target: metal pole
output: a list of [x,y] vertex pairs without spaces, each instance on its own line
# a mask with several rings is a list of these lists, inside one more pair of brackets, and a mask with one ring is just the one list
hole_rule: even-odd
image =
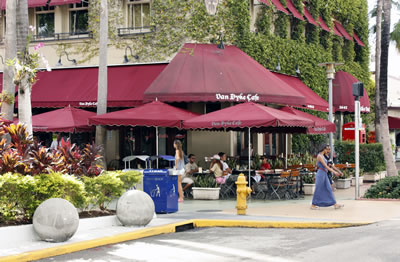
[[248,170],[249,179],[248,183],[250,188],[251,188],[251,146],[250,142],[251,144],[250,126],[248,129],[248,159],[249,163]]
[[359,122],[360,114],[360,104],[359,97],[356,97],[355,100],[355,199],[359,199],[359,170],[359,132],[360,126],[359,127],[360,120]]
[[[332,82],[333,78],[328,78],[329,84],[329,120],[332,124],[333,122],[333,89]],[[333,132],[329,133],[329,145],[331,149],[330,156],[330,158],[333,162],[334,149],[333,136]]]
[[287,167],[288,153],[288,135],[286,132],[285,137],[285,169],[287,169],[288,165]]
[[159,149],[159,140],[158,142],[159,138],[158,127],[156,127],[156,165],[158,170],[159,166],[159,161],[158,157]]

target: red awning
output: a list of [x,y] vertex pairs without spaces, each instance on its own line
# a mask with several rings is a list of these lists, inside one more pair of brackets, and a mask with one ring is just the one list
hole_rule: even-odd
[[252,128],[275,128],[278,133],[279,128],[290,127],[309,127],[315,125],[314,121],[301,117],[276,109],[252,102],[246,102],[229,107],[203,115],[184,121],[183,126],[186,129],[214,129],[237,130],[249,127]]
[[336,26],[335,24],[333,27],[333,33],[338,36],[340,37],[344,37],[343,36],[340,32]]
[[[50,72],[45,71],[38,73],[37,81],[32,88],[32,107],[64,107],[70,105],[76,107],[95,107],[97,102],[97,93],[98,71],[98,67],[92,67],[88,68],[55,69]],[[166,64],[150,64],[146,65],[108,66],[108,96],[107,107],[130,107],[142,104],[144,91],[166,66]]]
[[326,24],[320,16],[318,19],[318,20],[320,27],[324,30],[328,32],[332,32],[331,31],[327,25]]
[[316,26],[318,26],[317,22],[314,19],[311,14],[304,5],[304,15],[308,21],[310,23]]
[[307,128],[307,133],[312,134],[322,134],[336,132],[336,126],[335,124],[328,121],[307,113],[297,110],[291,107],[284,107],[280,109],[280,110],[300,116],[311,120],[315,122],[315,126]]
[[275,75],[279,78],[284,81],[289,85],[294,88],[299,92],[305,97],[305,103],[303,106],[304,108],[321,111],[326,112],[330,111],[329,110],[329,106],[328,102],[323,99],[319,96],[302,82],[300,79],[294,76],[287,75],[279,73],[273,72],[274,76]]
[[94,131],[94,127],[88,125],[88,118],[96,115],[96,113],[84,110],[71,107],[64,107],[66,108],[59,109],[44,113],[32,116],[32,123],[33,131],[38,132],[71,132],[69,133],[78,132],[87,132]]
[[[352,75],[346,72],[342,71],[338,71],[335,76],[333,80],[333,105],[337,113],[338,112],[354,112],[354,97],[352,94],[352,84],[359,81]],[[368,94],[364,87],[364,96],[360,98],[360,111],[363,113],[370,113],[370,104]]]
[[389,129],[400,129],[400,118],[394,117],[389,116],[388,119],[389,125]]
[[153,102],[134,108],[118,111],[92,117],[88,120],[90,125],[124,126],[171,127],[181,128],[182,122],[183,121],[194,117],[198,115],[183,109],[177,108],[159,101],[153,101]]
[[285,14],[289,14],[289,13],[281,3],[280,0],[271,0],[272,4],[280,11],[284,12]]
[[349,35],[345,29],[342,24],[335,20],[334,23],[336,27],[342,36],[343,36],[348,40],[353,41],[353,38]]
[[354,31],[353,36],[353,38],[356,40],[357,44],[363,47],[365,46],[365,45],[356,34]]
[[[49,0],[28,0],[28,7],[31,8],[37,7],[46,6],[46,5],[48,1]],[[6,0],[0,0],[1,2],[1,9],[4,10],[6,9]],[[16,0],[12,0],[14,1]]]
[[165,69],[153,82],[144,94],[145,101],[154,101],[157,97],[160,101],[177,102],[247,102],[245,101],[276,103],[279,104],[301,105],[305,104],[305,97],[299,92],[292,88],[238,48],[234,46],[225,46],[225,49],[219,49],[216,45],[210,44],[185,44]]
[[287,7],[294,17],[295,17],[303,21],[304,21],[304,18],[303,17],[298,11],[292,2],[292,0],[287,0],[286,3]]
[[80,0],[51,0],[50,5],[50,6],[63,5],[70,4],[79,3],[82,1]]

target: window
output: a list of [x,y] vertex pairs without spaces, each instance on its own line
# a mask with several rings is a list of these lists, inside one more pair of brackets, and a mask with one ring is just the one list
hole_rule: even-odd
[[40,37],[46,37],[53,36],[55,32],[54,31],[54,20],[55,22],[54,15],[54,6],[46,6],[44,7],[36,7],[35,11],[36,15],[36,27],[37,35]]
[[73,34],[80,34],[87,33],[88,29],[88,2],[82,1],[81,3],[71,4],[70,5],[70,17],[69,15],[70,33]]
[[128,0],[127,4],[128,14],[128,27],[134,28],[149,27],[150,25],[150,1],[148,0]]

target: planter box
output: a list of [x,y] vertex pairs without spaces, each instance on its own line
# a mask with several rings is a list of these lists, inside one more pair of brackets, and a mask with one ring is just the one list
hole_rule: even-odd
[[192,188],[193,192],[193,199],[204,200],[218,200],[219,198],[219,196],[220,188],[208,188],[194,187]]
[[[352,177],[351,180],[351,186],[355,186],[356,181],[355,177]],[[359,178],[359,185],[363,185],[363,183],[364,177],[362,176],[360,177]]]
[[306,195],[313,195],[315,190],[315,184],[303,184],[303,188],[305,196]]
[[351,178],[346,178],[348,179],[338,179],[336,183],[336,188],[341,189],[345,189],[350,188],[351,184]]
[[379,180],[385,177],[386,175],[386,171],[380,171],[382,172],[372,173],[364,173],[364,181],[369,181],[374,182]]

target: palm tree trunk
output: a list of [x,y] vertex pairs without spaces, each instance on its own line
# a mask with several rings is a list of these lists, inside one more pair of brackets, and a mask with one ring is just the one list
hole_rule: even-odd
[[376,41],[375,64],[375,82],[376,86],[375,99],[375,136],[376,142],[381,142],[380,119],[380,97],[379,88],[380,66],[381,44],[381,36],[382,10],[383,0],[377,0],[377,4],[376,25]]
[[383,5],[384,18],[382,34],[381,49],[381,57],[379,85],[380,105],[380,128],[386,166],[388,176],[396,176],[398,173],[395,164],[393,154],[392,147],[389,136],[388,116],[387,95],[388,88],[387,84],[388,72],[388,58],[389,52],[390,30],[390,20],[391,0],[384,0]]
[[[14,33],[16,30],[16,1],[7,1],[6,6],[6,25],[5,48],[5,61],[6,61],[16,58],[16,36]],[[6,96],[14,101],[15,86],[13,80],[14,75],[13,70],[11,66],[4,65],[3,84],[3,95],[8,95]],[[4,118],[13,121],[14,106],[14,102],[9,103],[3,99],[1,106],[1,111]]]
[[[107,111],[107,76],[108,72],[107,67],[107,54],[108,32],[108,5],[107,0],[101,0],[100,23],[99,49],[99,61],[98,84],[97,112],[97,115],[105,114]],[[103,145],[104,151],[103,149],[104,165],[107,163],[105,157],[106,147],[105,149],[106,141],[106,131],[104,126],[96,126],[96,145]]]
[[[20,60],[24,60],[24,58],[29,52],[29,46],[27,45],[28,27],[29,27],[28,20],[28,4],[27,0],[18,0],[17,3],[17,55]],[[26,125],[26,130],[31,137],[33,135],[32,128],[32,119],[31,96],[31,85],[27,78],[23,78],[18,88],[18,113],[19,121]]]

